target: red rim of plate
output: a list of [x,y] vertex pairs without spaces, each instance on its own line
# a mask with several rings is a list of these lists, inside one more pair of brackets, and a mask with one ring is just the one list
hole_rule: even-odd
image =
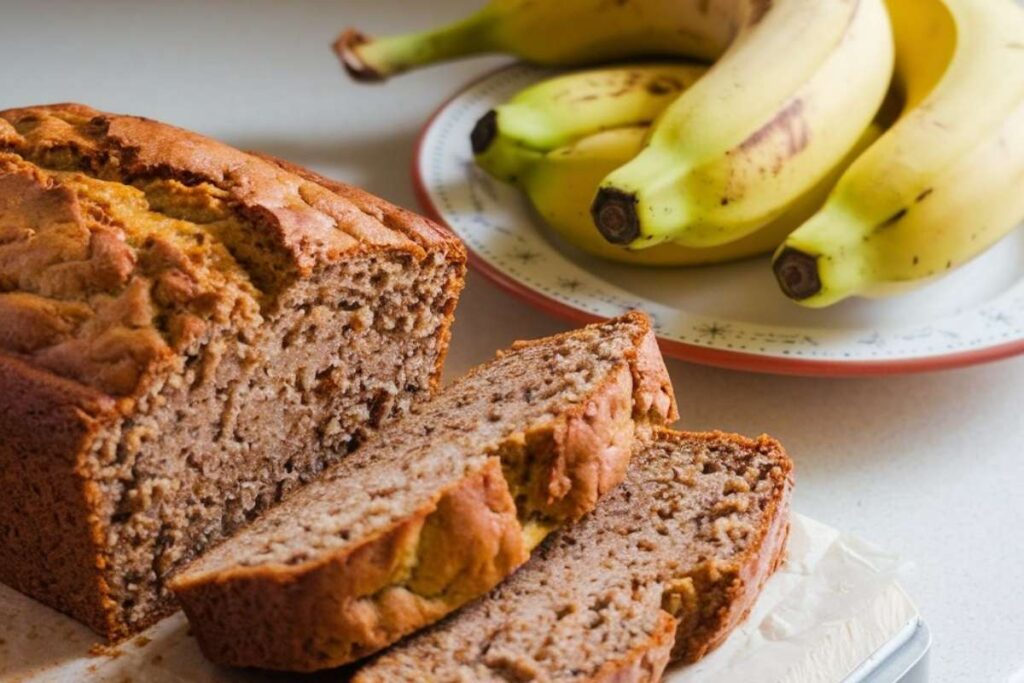
[[[914,358],[872,361],[845,361],[784,358],[718,349],[695,345],[659,336],[659,346],[666,355],[686,361],[726,369],[773,374],[828,377],[850,377],[913,373],[958,368],[1003,359],[1024,353],[1024,339],[967,351]],[[489,264],[466,243],[470,266],[507,292],[544,311],[579,324],[601,321],[601,317],[571,306],[527,286]],[[470,81],[443,102],[431,115],[421,129],[416,140],[411,171],[413,187],[417,200],[426,215],[455,234],[431,199],[420,172],[420,163],[425,136],[439,115],[460,95],[477,83],[493,75],[492,71]]]

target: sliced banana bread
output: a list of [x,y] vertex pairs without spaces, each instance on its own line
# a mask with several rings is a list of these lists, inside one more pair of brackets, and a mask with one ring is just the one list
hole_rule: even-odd
[[791,463],[777,442],[765,436],[755,441],[722,433],[692,434],[662,431],[652,443],[638,446],[624,484],[602,501],[597,510],[574,526],[555,532],[517,573],[486,596],[441,623],[389,650],[356,673],[356,683],[488,681],[658,681],[669,659],[693,662],[724,640],[732,628],[747,614],[766,580],[780,563],[787,535]]
[[464,250],[455,238],[431,223],[353,188],[294,172],[203,137],[146,119],[102,113],[77,104],[0,111],[0,490],[0,580],[116,638],[135,632],[177,607],[164,585],[168,575],[354,448],[368,434],[399,415],[436,386],[465,266]]
[[642,433],[676,417],[671,385],[646,316],[630,314],[622,318],[550,338],[518,344],[458,380],[232,538],[205,555],[171,581],[203,652],[214,661],[228,664],[303,671],[332,667],[363,657],[440,618],[467,601],[485,593],[527,559],[530,550],[558,523],[579,518],[624,477],[637,429]]

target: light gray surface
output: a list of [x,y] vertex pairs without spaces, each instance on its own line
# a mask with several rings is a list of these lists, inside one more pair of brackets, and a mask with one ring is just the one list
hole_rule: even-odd
[[[1018,489],[1024,474],[1024,423],[1019,406],[1024,380],[1024,358],[975,368],[925,375],[842,381],[761,376],[670,362],[686,428],[772,433],[786,444],[797,462],[797,510],[898,552],[912,562],[903,581],[933,631],[932,681],[1003,681],[1024,666],[1024,595],[1011,577],[1024,565],[1024,497]],[[472,0],[433,3],[391,0],[296,2],[253,1],[164,3],[1,0],[0,17],[0,107],[76,99],[101,108],[147,115],[216,136],[238,145],[272,152],[357,184],[407,206],[415,206],[408,174],[417,130],[428,115],[453,89],[502,60],[479,60],[408,75],[381,87],[356,86],[345,79],[326,48],[338,29],[350,23],[375,32],[426,26],[476,6]],[[566,328],[567,324],[527,307],[475,275],[470,278],[459,312],[447,374],[452,377],[516,338],[533,337]]]

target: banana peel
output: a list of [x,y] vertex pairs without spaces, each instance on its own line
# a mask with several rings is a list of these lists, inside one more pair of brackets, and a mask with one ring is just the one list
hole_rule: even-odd
[[[743,259],[771,252],[784,240],[789,233],[817,211],[825,201],[837,178],[856,157],[882,134],[883,126],[872,122],[843,162],[787,208],[784,213],[759,230],[733,242],[713,247],[695,248],[666,243],[642,250],[631,250],[608,243],[595,227],[590,211],[592,200],[602,179],[611,171],[635,156],[641,150],[648,131],[648,127],[629,127],[600,132],[541,156],[530,150],[524,150],[514,177],[508,178],[524,190],[537,213],[552,231],[573,246],[587,253],[612,262],[641,266],[666,267],[711,265]],[[505,162],[507,168],[516,162]]]

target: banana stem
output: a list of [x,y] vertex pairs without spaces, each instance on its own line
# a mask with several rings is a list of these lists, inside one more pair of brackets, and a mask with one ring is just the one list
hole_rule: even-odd
[[595,225],[600,233],[609,243],[619,245],[628,245],[640,236],[639,218],[637,214],[637,198],[634,194],[611,188],[600,188],[591,208],[591,214]]
[[787,247],[782,250],[773,262],[773,270],[779,285],[785,295],[791,299],[798,301],[806,299],[820,292],[822,288],[821,278],[818,269],[818,258],[797,249]]
[[482,116],[476,123],[470,134],[471,147],[474,155],[478,155],[483,154],[498,137],[498,124],[497,113],[493,108]]
[[370,38],[354,29],[346,29],[334,43],[334,50],[348,72],[354,79],[364,81],[379,81],[412,68],[423,66],[447,60],[495,51],[498,47],[492,29],[495,23],[491,13],[481,11],[469,17],[437,29],[379,38]]
[[808,307],[821,307],[830,305],[850,296],[860,293],[871,279],[873,270],[868,246],[864,242],[863,219],[854,212],[839,204],[828,204],[789,235],[773,259],[773,270],[780,287],[787,297]]

